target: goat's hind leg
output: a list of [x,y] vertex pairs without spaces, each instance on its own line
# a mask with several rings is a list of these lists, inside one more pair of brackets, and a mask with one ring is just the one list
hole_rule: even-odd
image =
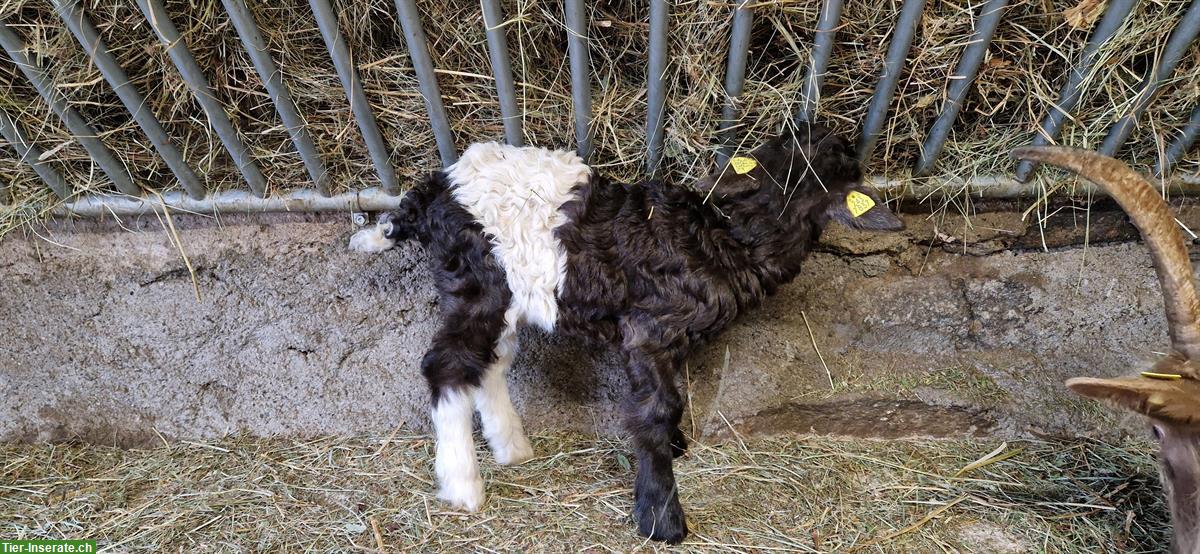
[[432,419],[436,436],[436,448],[435,471],[439,485],[438,497],[455,508],[472,512],[478,510],[484,502],[484,485],[478,469],[472,433],[473,413],[470,399],[472,391],[452,388],[441,391],[434,404],[432,411]]
[[492,319],[463,309],[467,313],[451,312],[434,338],[433,345],[422,360],[422,371],[430,386],[432,398],[432,421],[436,437],[436,452],[435,469],[439,485],[439,497],[454,507],[468,511],[475,511],[483,505],[484,489],[475,454],[473,434],[473,401],[478,393],[482,378],[493,357],[493,349],[499,334],[502,315],[498,313]]
[[475,391],[475,405],[480,414],[483,431],[497,463],[503,465],[519,464],[533,457],[533,450],[524,431],[521,421],[512,404],[507,385],[506,374],[516,354],[517,344],[517,315],[511,308],[505,316],[505,326],[496,342],[493,361],[483,374],[480,387]]

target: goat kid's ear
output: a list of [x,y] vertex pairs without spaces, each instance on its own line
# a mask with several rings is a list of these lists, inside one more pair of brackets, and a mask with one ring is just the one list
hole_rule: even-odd
[[696,185],[696,189],[703,194],[708,194],[711,190],[716,196],[734,195],[757,190],[768,176],[757,160],[751,155],[732,156],[729,161],[712,174],[700,180]]
[[1171,423],[1192,426],[1200,425],[1200,383],[1188,378],[1168,380],[1139,377],[1124,377],[1111,379],[1091,378],[1074,378],[1067,381],[1066,386],[1075,393],[1088,397],[1113,403],[1122,408]]
[[885,203],[881,202],[875,193],[864,187],[855,186],[846,191],[834,192],[830,193],[831,199],[825,209],[825,215],[828,219],[840,222],[850,228],[857,229],[894,232],[903,230],[905,226],[902,220],[889,210]]

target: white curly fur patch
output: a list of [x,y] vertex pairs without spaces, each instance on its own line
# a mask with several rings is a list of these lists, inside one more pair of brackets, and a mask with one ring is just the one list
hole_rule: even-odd
[[494,253],[506,271],[508,283],[513,295],[512,306],[521,320],[549,331],[553,329],[558,315],[557,295],[566,275],[566,252],[553,232],[568,220],[558,209],[572,197],[572,189],[587,180],[591,170],[575,152],[528,147],[515,147],[492,142],[473,144],[447,172],[453,185],[453,195],[480,223],[494,246]]

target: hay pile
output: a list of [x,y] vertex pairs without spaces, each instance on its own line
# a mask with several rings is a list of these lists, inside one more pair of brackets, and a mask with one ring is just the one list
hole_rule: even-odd
[[[470,516],[447,511],[432,495],[431,441],[422,437],[293,440],[231,439],[209,443],[179,443],[140,452],[90,446],[0,446],[0,535],[9,538],[88,538],[121,551],[178,551],[200,546],[222,550],[289,551],[386,551],[629,552],[644,546],[629,520],[632,476],[627,450],[619,442],[568,435],[534,437],[539,457],[516,468],[497,468],[485,454],[483,466],[489,497],[483,512]],[[692,533],[683,546],[688,550],[747,552],[793,551],[986,552],[1164,551],[1169,529],[1151,452],[1144,444],[1021,441],[1004,446],[995,441],[888,441],[778,438],[717,445],[696,444],[676,467]]]
[[[1005,151],[1027,141],[1061,86],[1066,65],[1078,57],[1092,23],[1063,13],[1099,0],[1024,0],[1011,5],[931,182],[1012,171]],[[671,18],[668,108],[664,176],[681,183],[711,170],[715,126],[720,108],[732,2],[677,1]],[[306,1],[253,2],[257,19],[333,175],[336,192],[375,185],[375,174]],[[591,20],[597,165],[621,180],[641,178],[645,145],[645,83],[648,17],[644,2],[609,0],[594,3]],[[307,176],[219,2],[166,1],[168,11],[266,173],[271,192],[308,186]],[[341,0],[336,7],[369,97],[402,178],[437,166],[434,144],[391,0]],[[132,1],[84,0],[88,13],[191,163],[214,190],[245,187],[194,100]],[[174,188],[176,183],[46,0],[16,0],[0,4],[0,15],[22,35],[35,56],[144,186]],[[947,81],[969,37],[980,2],[930,2],[895,99],[891,121],[871,163],[870,172],[904,179],[940,106]],[[560,1],[508,0],[503,3],[528,143],[571,147],[573,138],[566,40]],[[502,131],[478,4],[424,0],[418,2],[458,145],[499,138]],[[743,108],[747,116],[743,143],[753,145],[765,134],[776,132],[797,107],[819,3],[770,0],[758,4]],[[1140,80],[1189,1],[1157,0],[1140,4],[1117,39],[1105,49],[1103,66],[1094,74],[1075,123],[1065,129],[1064,143],[1094,147],[1133,98]],[[901,1],[847,2],[818,116],[854,136],[875,85]],[[0,63],[0,105],[17,113],[51,161],[81,191],[106,190],[107,182],[7,58]],[[1194,44],[1131,140],[1126,158],[1148,167],[1200,100],[1200,46]],[[53,201],[31,171],[17,162],[8,148],[0,159],[0,182],[10,183],[10,205],[0,220],[0,231],[44,212]],[[1193,153],[1178,169],[1188,173],[1200,172],[1200,155]]]

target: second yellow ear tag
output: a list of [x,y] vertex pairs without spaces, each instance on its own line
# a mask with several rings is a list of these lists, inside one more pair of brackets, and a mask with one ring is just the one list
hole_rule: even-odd
[[747,157],[732,157],[729,162],[735,173],[741,175],[745,174],[754,169],[758,164],[755,159]]
[[858,217],[865,213],[875,206],[875,201],[867,195],[857,191],[851,191],[846,197],[846,201],[847,207],[853,217]]
[[1152,379],[1167,380],[1178,380],[1182,378],[1182,375],[1178,374],[1168,373],[1160,373],[1150,372],[1141,372],[1141,376]]

